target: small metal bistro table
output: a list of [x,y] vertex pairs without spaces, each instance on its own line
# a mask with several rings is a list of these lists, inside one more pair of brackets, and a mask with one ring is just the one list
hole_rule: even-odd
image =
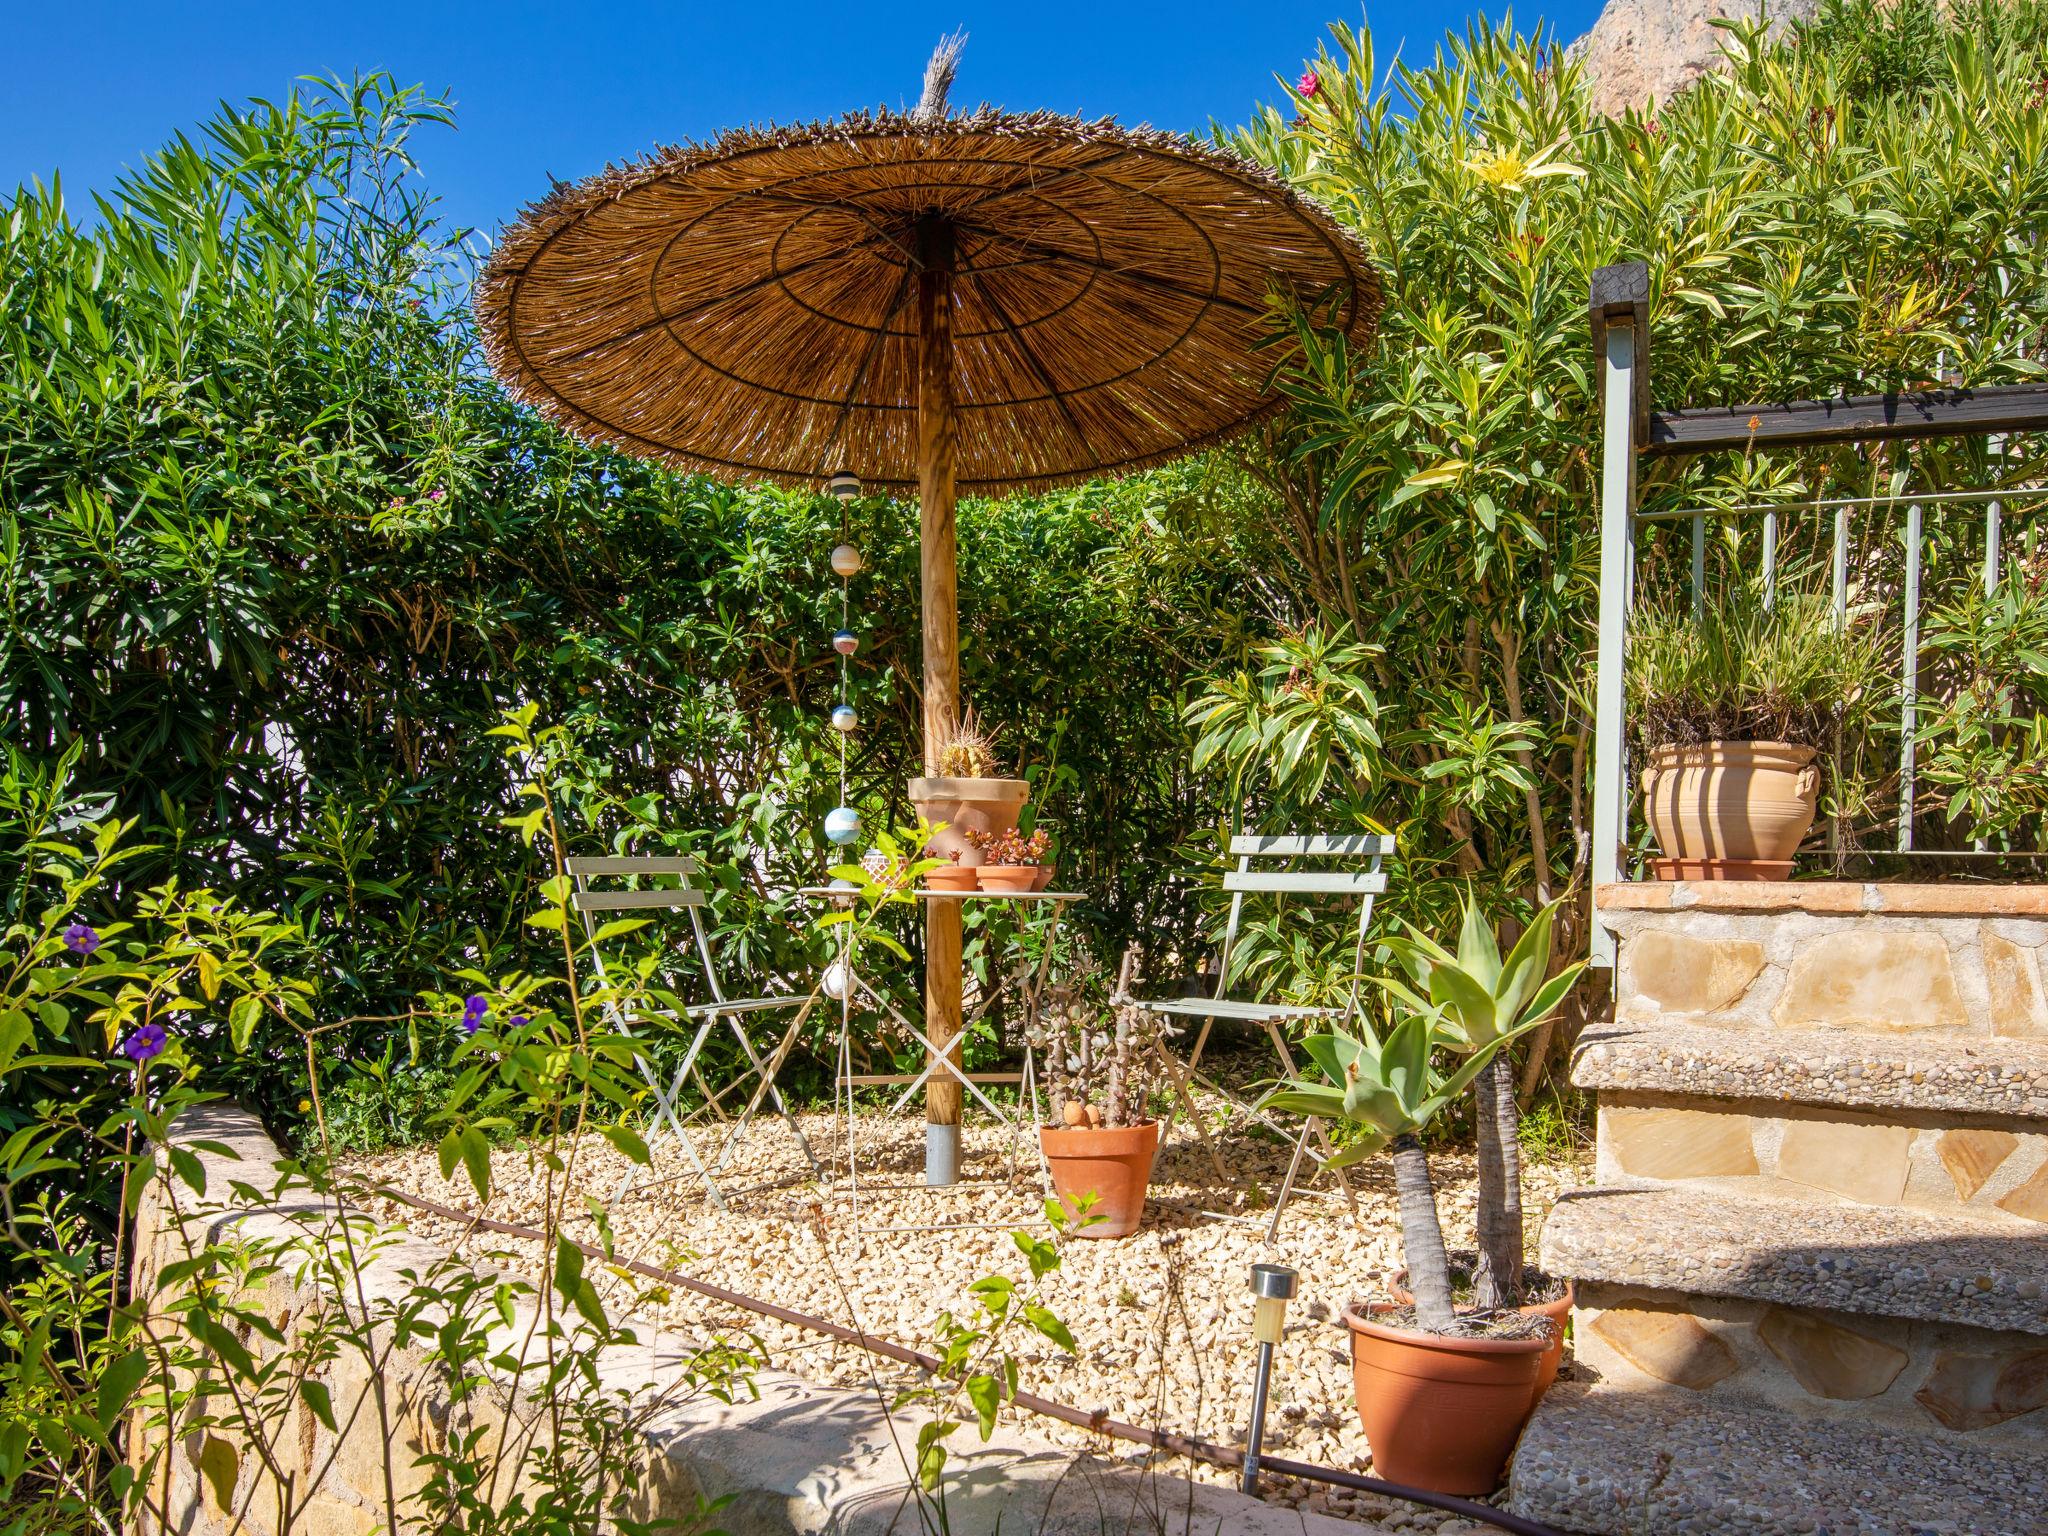
[[[1035,1053],[1027,1040],[1021,1074],[968,1074],[954,1059],[859,973],[850,924],[839,951],[841,1018],[834,1108],[843,1106],[847,1172],[846,1190],[856,1234],[1009,1227],[1018,1223],[950,1222],[863,1228],[860,1218],[861,1195],[879,1196],[970,1190],[1017,1181],[1017,1139],[1035,1124],[1039,1097]],[[862,1182],[858,1172],[855,1089],[862,1086],[903,1085],[887,1113],[895,1115],[943,1068],[1012,1135],[1011,1170],[1008,1179],[963,1180],[944,1185]],[[1036,1024],[1056,951],[1060,924],[1068,905],[1083,899],[1081,893],[1062,891],[939,890],[920,886],[900,894],[916,901],[1009,902],[1025,908],[1042,903],[1051,909],[1038,962],[1017,987],[1023,1001],[1026,1033]],[[926,1049],[926,1066],[917,1074],[856,1074],[851,1067],[851,1018],[856,994],[880,1010]],[[1006,1081],[1018,1080],[1024,1115],[1008,1114],[981,1090],[980,1081]],[[836,886],[801,887],[796,895],[851,905],[859,891]],[[980,1019],[1002,992],[994,986],[963,1023],[963,1030]],[[1041,1187],[1051,1196],[1049,1170],[1034,1137]]]

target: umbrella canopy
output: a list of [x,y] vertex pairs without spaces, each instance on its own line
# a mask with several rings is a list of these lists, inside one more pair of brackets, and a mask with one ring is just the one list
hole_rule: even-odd
[[682,468],[802,484],[845,469],[877,489],[919,485],[920,273],[943,269],[949,279],[956,487],[967,493],[1045,487],[1153,464],[1231,435],[1277,406],[1257,352],[1275,289],[1318,303],[1355,343],[1369,338],[1382,303],[1380,284],[1359,244],[1330,216],[1265,169],[1230,153],[1152,130],[984,109],[958,118],[873,114],[803,128],[738,131],[560,187],[504,233],[479,284],[476,307],[491,366],[518,396],[576,434]]

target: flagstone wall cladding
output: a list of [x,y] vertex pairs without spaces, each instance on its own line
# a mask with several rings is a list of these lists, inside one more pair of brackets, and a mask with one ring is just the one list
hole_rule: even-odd
[[1872,1419],[1926,1434],[1968,1436],[1971,1442],[2048,1454],[2048,1341],[2036,1335],[1780,1306],[1732,1298],[1686,1296],[1581,1282],[1575,1316],[1575,1353],[1581,1372],[1606,1386],[1652,1390],[1679,1388],[1719,1402],[1765,1402],[1799,1411]]
[[[1746,1178],[1820,1190],[1866,1204],[1952,1209],[1962,1207],[2048,1224],[2048,1138],[2040,1122],[1989,1117],[1987,1123],[1957,1126],[1952,1119],[1893,1110],[1875,1114],[1797,1105],[1731,1104],[1728,1100],[1665,1095],[1602,1093],[1598,1116],[1597,1177],[1601,1183]],[[2015,1236],[2039,1236],[2033,1227],[2014,1221]]]
[[1621,941],[1615,1009],[1618,1020],[1683,1019],[1734,1028],[1828,1030],[1967,1037],[2048,1038],[2048,994],[2043,994],[2042,951],[2048,944],[2048,890],[2032,888],[1728,882],[1724,891],[1702,884],[1610,886],[1600,892],[1602,920]]

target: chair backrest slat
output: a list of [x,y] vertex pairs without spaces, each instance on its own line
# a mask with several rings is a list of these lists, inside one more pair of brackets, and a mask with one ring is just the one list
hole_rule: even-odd
[[1226,872],[1222,885],[1226,891],[1357,895],[1383,893],[1387,887],[1384,873],[1364,871],[1256,871],[1242,870]]
[[685,887],[681,888],[597,892],[579,891],[574,893],[572,899],[579,911],[603,911],[632,909],[698,907],[705,905],[707,898],[703,891]]
[[606,876],[619,877],[637,875],[695,875],[699,870],[698,860],[689,856],[597,856],[593,857],[571,857],[565,860],[566,871],[573,876]]
[[1348,856],[1353,857],[1377,857],[1394,852],[1395,838],[1390,835],[1361,834],[1268,835],[1237,835],[1230,840],[1229,853],[1232,857]]

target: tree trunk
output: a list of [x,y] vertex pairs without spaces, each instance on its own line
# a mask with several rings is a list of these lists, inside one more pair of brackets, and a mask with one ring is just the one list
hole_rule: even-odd
[[1417,1136],[1405,1133],[1392,1141],[1392,1155],[1409,1288],[1414,1298],[1417,1328],[1426,1333],[1446,1333],[1454,1326],[1454,1315],[1448,1256],[1441,1231],[1426,1154]]
[[1518,1306],[1522,1299],[1523,1222],[1521,1213],[1518,1120],[1511,1067],[1503,1052],[1496,1055],[1474,1080],[1478,1175],[1477,1234],[1479,1253],[1474,1279],[1476,1304],[1484,1310]]

